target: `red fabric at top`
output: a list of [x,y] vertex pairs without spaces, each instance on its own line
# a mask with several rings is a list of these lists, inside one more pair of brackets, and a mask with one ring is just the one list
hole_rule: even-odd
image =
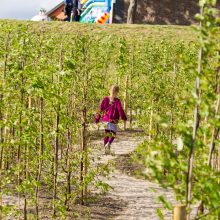
[[[105,97],[102,102],[99,110],[102,115],[102,121],[105,122],[118,121],[119,119],[126,120],[127,120],[127,118],[121,104],[120,100],[118,98],[114,98],[114,100],[111,104],[110,102],[110,98],[109,97]],[[96,118],[96,123],[98,123],[100,119],[100,114],[98,114]]]

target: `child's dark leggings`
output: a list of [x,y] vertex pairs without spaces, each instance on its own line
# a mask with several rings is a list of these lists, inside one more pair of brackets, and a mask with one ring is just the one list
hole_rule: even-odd
[[104,141],[104,145],[106,145],[109,141],[109,145],[110,143],[111,145],[114,140],[116,135],[117,134],[113,131],[105,129]]

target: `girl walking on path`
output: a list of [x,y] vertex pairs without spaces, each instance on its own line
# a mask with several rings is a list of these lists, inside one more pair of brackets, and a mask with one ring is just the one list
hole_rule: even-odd
[[114,140],[116,136],[117,129],[117,125],[119,121],[119,119],[125,120],[126,122],[127,118],[123,109],[119,98],[117,98],[119,91],[119,86],[115,85],[111,87],[110,92],[110,96],[104,98],[100,106],[99,111],[96,117],[95,122],[98,123],[102,117],[102,122],[106,123],[105,124],[104,144],[106,154],[111,152],[110,151],[110,147]]

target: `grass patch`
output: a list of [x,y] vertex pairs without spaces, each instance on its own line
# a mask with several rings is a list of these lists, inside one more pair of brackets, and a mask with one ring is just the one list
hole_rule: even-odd
[[37,22],[27,21],[5,20],[0,20],[0,26],[12,29],[12,30],[16,29],[21,25],[27,25],[31,31],[43,31],[44,33],[48,32],[57,36],[62,35],[68,36],[88,34],[88,35],[93,36],[107,37],[108,38],[112,36],[117,37],[124,37],[128,40],[134,41],[140,41],[148,39],[148,40],[159,41],[168,39],[173,42],[183,40],[181,41],[187,42],[196,41],[196,35],[193,30],[192,26],[187,26],[165,25],[134,25],[120,24],[102,25],[92,24],[72,23],[60,22],[56,21],[52,22]]

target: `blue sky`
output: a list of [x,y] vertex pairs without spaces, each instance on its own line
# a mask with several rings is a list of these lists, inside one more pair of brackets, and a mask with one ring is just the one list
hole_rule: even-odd
[[9,19],[30,19],[34,16],[39,13],[40,8],[44,8],[48,10],[49,10],[55,6],[63,0],[0,0],[0,19],[6,18]]

